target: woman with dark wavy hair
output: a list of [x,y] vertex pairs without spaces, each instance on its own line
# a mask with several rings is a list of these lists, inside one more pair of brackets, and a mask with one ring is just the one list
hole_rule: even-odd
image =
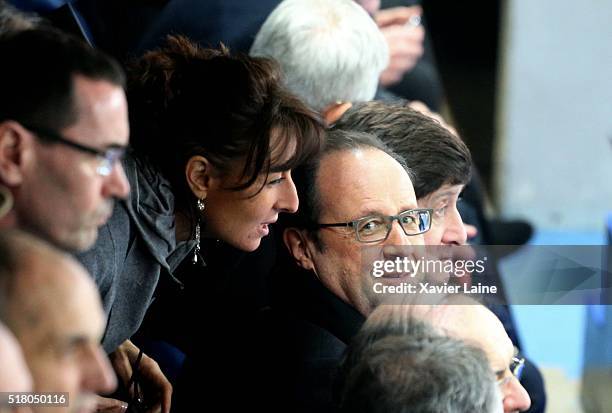
[[254,251],[268,231],[268,225],[276,221],[279,212],[296,212],[298,200],[289,171],[319,149],[321,129],[315,114],[281,86],[279,68],[270,60],[239,55],[233,56],[225,49],[203,49],[181,37],[170,37],[166,47],[146,54],[134,64],[128,87],[128,97],[132,130],[131,143],[137,153],[147,156],[172,185],[176,203],[178,239],[188,238],[201,221],[201,235],[220,239],[243,251]]
[[[135,60],[128,71],[128,96],[132,150],[123,162],[132,190],[127,205],[119,202],[110,221],[101,231],[96,247],[81,258],[98,283],[109,319],[103,343],[116,367],[134,364],[140,351],[129,340],[139,327],[147,310],[161,274],[176,287],[176,277],[184,281],[183,272],[201,278],[202,271],[210,272],[212,267],[205,268],[209,257],[218,253],[207,251],[206,240],[214,240],[213,245],[223,244],[245,252],[255,251],[281,212],[294,213],[298,206],[297,193],[291,177],[291,169],[318,152],[323,138],[323,126],[317,115],[282,86],[279,69],[272,60],[231,54],[227,49],[204,49],[181,36],[170,36],[164,46]],[[163,409],[170,407],[165,378],[145,373],[159,368],[145,355],[140,358],[141,377],[154,376],[152,394],[161,396]],[[157,306],[167,322],[191,315],[177,311],[170,313],[162,298]],[[191,298],[179,296],[165,302],[176,304],[176,300],[190,302]],[[206,286],[198,294],[215,294],[214,288]],[[152,318],[156,330],[163,330],[162,323],[157,324],[155,309]],[[121,378],[126,384],[131,377],[125,372]],[[184,291],[194,287],[185,282]],[[205,314],[205,308],[196,308],[197,312]],[[197,294],[192,300],[202,300]]]

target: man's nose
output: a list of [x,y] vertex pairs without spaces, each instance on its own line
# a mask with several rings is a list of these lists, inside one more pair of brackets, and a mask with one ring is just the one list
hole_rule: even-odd
[[394,221],[389,234],[382,247],[383,255],[386,260],[392,260],[398,257],[402,258],[408,256],[414,255],[414,250],[411,246],[424,245],[423,234],[408,236],[404,231],[399,222]]
[[513,378],[510,382],[506,384],[504,391],[504,397],[503,402],[504,412],[508,412],[525,411],[530,408],[531,402],[529,395],[525,389],[520,383],[517,379]]
[[446,216],[444,217],[444,221],[445,229],[442,238],[442,243],[446,244],[463,245],[467,242],[467,235],[465,227],[461,217],[457,208],[452,208],[452,210],[448,211]]
[[107,178],[104,189],[105,191],[104,195],[108,198],[118,198],[122,199],[127,197],[130,190],[130,186],[125,173],[123,167],[119,161],[116,165],[114,165],[110,175]]
[[101,393],[103,394],[112,392],[115,388],[117,384],[115,375],[107,356],[100,347],[92,347],[89,352],[87,359],[83,363],[83,377],[82,390],[88,392]]

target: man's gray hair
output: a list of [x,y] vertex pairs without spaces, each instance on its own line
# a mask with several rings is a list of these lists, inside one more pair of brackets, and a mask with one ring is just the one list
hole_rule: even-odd
[[340,371],[337,398],[341,412],[362,413],[429,413],[500,412],[502,406],[501,395],[485,354],[482,350],[458,339],[441,335],[425,322],[414,319],[404,320],[399,324],[392,322],[385,324],[366,324],[350,345]]
[[374,97],[380,74],[388,64],[388,49],[385,39],[373,20],[368,15],[363,8],[351,0],[283,0],[269,16],[259,31],[249,54],[255,56],[265,56],[274,58],[279,62],[284,73],[287,86],[315,110],[320,111],[339,101],[347,102],[368,101]]

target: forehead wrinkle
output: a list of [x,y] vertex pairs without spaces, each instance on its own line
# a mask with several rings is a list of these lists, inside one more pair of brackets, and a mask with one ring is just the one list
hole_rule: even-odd
[[[360,211],[366,211],[372,206],[364,207],[363,205],[368,202],[376,202],[382,205],[391,205],[399,211],[385,211],[376,209],[376,213],[386,214],[400,212],[399,210],[408,209],[416,207],[416,200],[413,195],[412,184],[407,173],[401,165],[387,154],[377,149],[365,149],[359,148],[354,150],[334,152],[324,157],[321,161],[316,184],[319,185],[322,204],[327,204],[329,196],[345,188],[350,191],[350,195],[360,200],[351,202],[353,209],[355,204],[359,205]],[[368,161],[367,156],[370,162],[375,162],[379,168],[367,167],[363,169],[362,164]],[[380,189],[388,187],[387,191]]]

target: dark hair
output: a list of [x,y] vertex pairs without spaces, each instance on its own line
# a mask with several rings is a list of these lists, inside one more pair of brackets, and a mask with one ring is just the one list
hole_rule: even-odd
[[340,412],[363,413],[434,413],[445,412],[452,413],[475,412],[489,413],[495,410],[501,400],[495,396],[496,384],[486,356],[483,351],[454,338],[442,336],[426,323],[415,320],[406,320],[411,326],[398,326],[396,331],[384,325],[372,327],[367,325],[358,333],[349,346],[336,383],[335,396]]
[[358,103],[347,111],[335,125],[334,128],[372,133],[378,137],[401,156],[414,173],[415,177],[413,181],[415,192],[418,199],[430,194],[446,184],[455,185],[467,183],[470,179],[472,160],[469,150],[463,141],[431,118],[407,107],[397,104],[387,104],[380,102]]
[[[194,198],[184,177],[184,168],[191,156],[200,155],[206,157],[221,174],[227,174],[238,161],[242,165],[241,177],[244,183],[230,189],[240,190],[251,186],[262,173],[291,169],[318,152],[322,143],[323,127],[319,116],[286,90],[282,85],[279,67],[270,59],[249,57],[241,54],[231,55],[226,48],[214,49],[201,48],[183,36],[169,36],[163,48],[149,52],[131,64],[128,83],[128,97],[132,130],[131,142],[137,153],[146,155],[172,184],[178,205],[193,205]],[[270,157],[272,153],[287,154],[287,149],[295,144],[293,156],[280,162]]]
[[281,227],[291,227],[308,229],[319,249],[324,248],[317,235],[317,229],[312,225],[318,223],[321,210],[320,195],[316,184],[321,160],[326,156],[335,152],[356,150],[366,148],[378,149],[388,154],[404,168],[412,180],[412,174],[401,157],[394,152],[378,138],[371,134],[353,131],[332,130],[327,132],[325,143],[319,155],[296,169],[293,176],[300,202],[300,206],[296,214],[285,214],[281,218]]
[[111,58],[76,38],[52,28],[34,28],[6,34],[0,38],[0,55],[2,59],[0,66],[0,88],[3,96],[0,100],[0,121],[13,120],[28,126],[59,131],[76,122],[78,115],[74,100],[74,76],[79,75],[96,80],[104,80],[121,87],[125,84],[124,74],[118,64]]

